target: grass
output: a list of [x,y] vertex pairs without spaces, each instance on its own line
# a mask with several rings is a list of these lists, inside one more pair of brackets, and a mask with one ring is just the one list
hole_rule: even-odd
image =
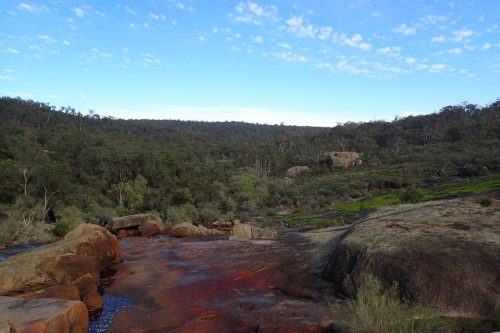
[[417,304],[413,304],[399,297],[398,283],[394,283],[388,290],[383,290],[380,281],[373,275],[368,274],[363,277],[362,282],[358,289],[356,297],[348,302],[349,313],[349,317],[347,325],[352,333],[411,333],[426,332],[431,328],[437,324],[437,317],[433,310]]
[[[329,207],[314,209],[304,207],[296,208],[291,213],[277,214],[283,221],[287,227],[293,227],[299,225],[309,226],[317,228],[339,225],[352,222],[358,219],[364,210],[372,210],[384,207],[401,204],[405,199],[405,192],[408,192],[408,188],[397,190],[373,191],[370,197],[364,197],[346,202],[335,203]],[[329,176],[321,176],[307,183],[300,183],[295,185],[305,192],[314,190],[326,192],[344,191],[349,195],[358,190],[357,183],[362,179],[374,179],[394,173],[387,180],[392,180],[398,178],[404,170],[400,168],[385,168],[380,176],[380,170],[346,170],[341,173]],[[428,189],[415,188],[419,195],[414,202],[444,199],[450,196],[460,196],[496,190],[500,190],[500,174],[492,174],[492,175],[468,179],[459,178],[442,180],[443,183]]]
[[[500,190],[500,175],[493,175],[489,176],[468,180],[461,180],[458,182],[445,184],[429,190],[422,189],[422,196],[420,201],[428,201],[444,199],[449,196],[461,196],[471,194],[475,194],[495,190]],[[352,201],[333,205],[333,209],[348,214],[358,214],[365,209],[375,209],[388,206],[400,204],[401,200],[400,195],[404,190],[395,191],[377,194],[369,198]]]

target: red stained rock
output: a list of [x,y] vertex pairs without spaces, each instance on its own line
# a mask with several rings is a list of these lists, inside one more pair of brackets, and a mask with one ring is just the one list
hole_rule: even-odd
[[79,301],[80,299],[80,291],[76,286],[72,285],[59,285],[61,286],[56,286],[45,289],[34,293],[22,295],[20,298],[25,299],[30,299],[49,298],[70,300],[74,300]]
[[139,230],[135,229],[131,229],[127,230],[127,235],[128,237],[141,236],[141,232]]
[[93,311],[101,309],[103,306],[103,300],[101,296],[97,291],[92,291],[94,292],[87,293],[83,298],[83,302],[87,307],[88,311]]
[[2,332],[23,333],[46,333],[59,332],[82,333],[87,332],[88,326],[88,316],[87,309],[84,304],[78,301],[74,301],[51,299],[41,299],[25,300],[14,298],[0,296],[0,328]]
[[143,237],[150,237],[154,236],[159,235],[161,231],[158,225],[157,224],[153,224],[149,223],[147,224],[142,225],[144,226],[139,227],[139,229]]
[[255,332],[259,327],[267,327],[283,333],[288,332],[328,332],[328,326],[319,324],[332,319],[332,312],[324,300],[316,298],[317,293],[325,292],[325,288],[331,288],[330,284],[318,278],[309,267],[308,252],[304,250],[305,243],[295,241],[292,245],[283,240],[258,240],[238,241],[179,238],[150,239],[142,238],[126,238],[123,244],[125,249],[124,262],[120,266],[114,282],[107,290],[111,294],[130,298],[135,306],[118,312],[109,328],[109,332],[147,332],[166,331],[180,333],[188,332],[193,333]]
[[80,293],[82,299],[86,294],[99,290],[97,289],[99,281],[96,282],[90,274],[86,274],[71,282],[73,285],[77,287]]
[[128,236],[127,230],[123,229],[122,229],[118,231],[116,235],[117,238],[120,239],[124,238]]

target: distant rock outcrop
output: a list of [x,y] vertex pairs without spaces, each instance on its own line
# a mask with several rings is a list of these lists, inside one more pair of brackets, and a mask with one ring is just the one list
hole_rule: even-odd
[[[388,287],[396,280],[399,284],[404,297],[438,309],[443,315],[466,317],[490,317],[500,306],[500,211],[496,203],[484,208],[471,198],[430,202],[412,205],[402,205],[383,209],[374,213],[357,223],[347,232],[333,240],[328,263],[323,272],[324,277],[341,285],[344,293],[353,297],[364,274],[369,273],[378,277]],[[499,201],[491,198],[494,203]]]
[[307,166],[296,166],[289,168],[286,173],[286,177],[289,178],[294,179],[298,177],[303,175],[308,174],[311,172],[310,168]]
[[208,229],[201,225],[197,226],[190,223],[178,223],[180,224],[175,224],[172,228],[170,232],[172,236],[177,237],[195,237],[209,235],[214,235],[223,234],[222,232],[215,229]]
[[355,152],[329,152],[324,154],[327,158],[327,163],[330,168],[335,167],[333,166],[345,167],[358,166],[362,164],[359,153]]
[[230,237],[234,239],[235,238],[275,238],[277,235],[277,231],[273,229],[265,229],[250,225],[246,224],[237,224],[232,227],[230,234]]
[[128,229],[133,228],[137,229],[142,226],[146,224],[157,224],[161,226],[162,222],[161,218],[151,214],[134,214],[136,215],[122,216],[124,217],[113,218],[113,222],[111,228],[111,230],[115,233],[122,229]]

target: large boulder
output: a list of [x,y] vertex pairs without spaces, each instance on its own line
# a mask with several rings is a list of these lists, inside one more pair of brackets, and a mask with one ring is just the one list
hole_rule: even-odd
[[222,232],[215,229],[208,229],[200,225],[196,226],[190,223],[180,223],[173,226],[171,231],[171,235],[177,237],[193,237],[209,235],[215,235],[222,234]]
[[0,296],[0,332],[18,332],[41,333],[63,332],[68,333],[83,333],[87,332],[89,322],[86,307],[81,301],[73,301],[53,299],[41,299],[25,300]]
[[236,224],[231,230],[230,235],[232,239],[245,238],[252,238],[250,239],[259,238],[275,238],[277,235],[277,231],[273,229],[265,229],[250,225],[246,224]]
[[289,178],[294,179],[300,176],[307,174],[311,172],[310,168],[307,166],[295,166],[290,168],[289,168],[286,173],[286,177]]
[[125,216],[121,217],[113,218],[113,222],[111,228],[114,233],[121,229],[138,228],[146,224],[156,224],[161,227],[162,223],[161,218],[151,214],[136,214],[134,215]]
[[87,274],[97,286],[99,282],[99,272],[107,267],[120,258],[121,249],[116,237],[100,226],[88,224],[82,224],[70,233],[61,241],[40,247],[31,251],[15,255],[0,263],[0,295],[13,295],[33,292],[63,284],[71,284]]
[[471,198],[446,201],[439,201],[410,205],[402,205],[381,210],[358,222],[346,232],[332,241],[328,263],[324,269],[322,276],[339,284],[346,295],[354,296],[363,276],[369,272],[379,278],[385,286],[390,286],[395,280],[399,283],[403,296],[428,306],[438,309],[443,315],[467,317],[489,317],[500,307],[500,209],[494,205],[490,207],[482,207]]
[[140,231],[142,236],[145,237],[150,237],[155,236],[160,234],[161,232],[160,226],[158,224],[148,223],[139,227],[139,231]]
[[345,167],[358,166],[362,164],[359,153],[355,152],[339,152],[335,151],[333,152],[324,153],[327,159],[328,166],[331,168],[335,166],[341,167]]

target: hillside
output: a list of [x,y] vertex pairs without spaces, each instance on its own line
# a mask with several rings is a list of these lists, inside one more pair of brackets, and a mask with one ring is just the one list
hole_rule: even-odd
[[[497,186],[500,167],[500,100],[485,107],[468,104],[444,107],[439,112],[423,116],[412,116],[387,122],[348,123],[331,128],[302,127],[224,122],[215,123],[171,120],[125,120],[102,117],[92,112],[84,115],[69,107],[57,110],[50,105],[3,96],[0,100],[0,242],[19,241],[36,237],[36,228],[28,228],[38,222],[55,226],[55,233],[61,235],[83,220],[106,225],[113,216],[151,211],[172,222],[206,222],[238,218],[272,222],[277,213],[292,209],[297,213],[284,219],[291,224],[301,220],[300,212],[316,213],[323,219],[331,213],[332,204],[350,213],[354,210],[345,205],[357,198],[369,200],[379,194],[387,195],[386,190],[408,188],[413,184],[431,193],[447,194],[440,186],[459,186],[486,179],[485,190]],[[329,168],[325,161],[324,152],[341,150],[356,151],[362,154],[363,166],[355,168]],[[310,166],[312,173],[291,183],[283,180],[286,170],[297,165]]]

